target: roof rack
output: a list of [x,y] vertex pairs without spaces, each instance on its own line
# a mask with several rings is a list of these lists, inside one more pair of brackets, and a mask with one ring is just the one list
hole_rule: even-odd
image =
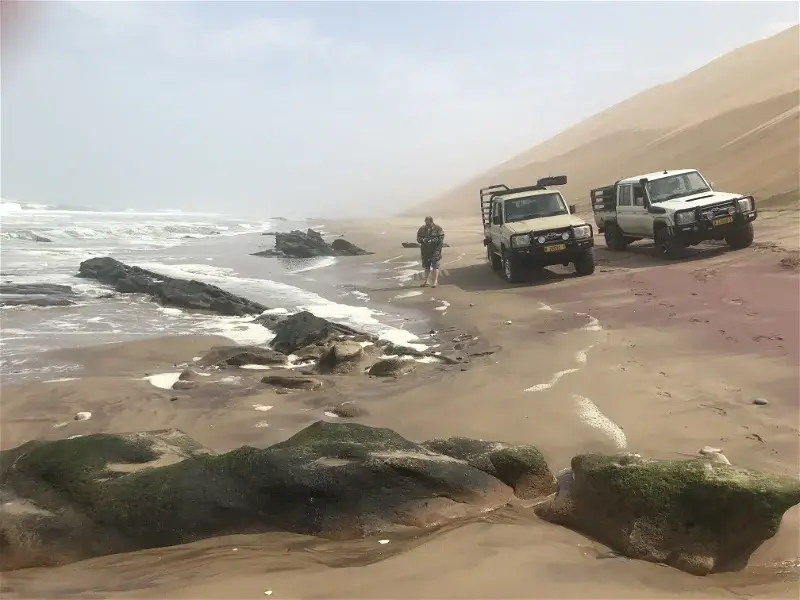
[[490,220],[491,204],[494,197],[523,192],[545,190],[549,186],[554,186],[567,185],[567,175],[561,175],[559,176],[551,176],[539,179],[535,185],[516,188],[510,188],[504,184],[496,184],[485,187],[480,190],[481,211],[484,228],[488,226]]

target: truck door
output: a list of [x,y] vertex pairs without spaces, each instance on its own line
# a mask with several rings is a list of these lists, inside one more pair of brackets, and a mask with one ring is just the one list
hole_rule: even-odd
[[632,196],[631,219],[633,228],[632,231],[638,235],[643,236],[648,236],[653,234],[653,220],[644,203],[644,192],[640,184],[632,184]]
[[636,218],[633,205],[632,184],[619,184],[617,187],[617,222],[619,226],[625,234],[634,235],[636,232]]

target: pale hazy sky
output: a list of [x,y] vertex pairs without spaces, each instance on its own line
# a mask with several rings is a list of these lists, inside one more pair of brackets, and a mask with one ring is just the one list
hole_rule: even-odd
[[24,202],[81,204],[102,208],[179,208],[267,216],[342,216],[387,214],[430,197],[639,91],[677,77],[734,48],[784,29],[798,21],[798,2],[364,2],[38,2],[26,19],[2,20],[2,197]]

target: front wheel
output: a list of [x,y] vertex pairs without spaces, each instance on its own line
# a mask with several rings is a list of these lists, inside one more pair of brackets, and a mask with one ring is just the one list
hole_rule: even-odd
[[656,252],[659,257],[670,260],[680,258],[683,254],[685,250],[685,245],[678,239],[671,235],[665,226],[656,230],[654,238]]
[[502,259],[503,273],[505,278],[508,283],[517,283],[519,280],[519,267],[518,262],[509,251],[505,251]]
[[729,234],[725,239],[726,243],[733,249],[743,249],[748,247],[754,242],[754,228],[752,223],[748,223],[744,226],[738,227],[729,233]]
[[502,267],[502,259],[494,252],[491,244],[487,244],[487,258],[489,262],[492,269],[498,272]]
[[574,261],[576,275],[581,276],[587,276],[593,274],[595,270],[595,257],[593,248],[589,248],[582,253],[578,259]]

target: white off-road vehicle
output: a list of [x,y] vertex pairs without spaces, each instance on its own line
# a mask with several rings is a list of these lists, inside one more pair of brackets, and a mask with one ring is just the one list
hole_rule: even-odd
[[593,249],[594,243],[592,226],[573,214],[575,206],[567,206],[560,192],[548,189],[548,186],[563,185],[567,182],[566,175],[539,179],[536,185],[512,189],[505,185],[494,185],[480,190],[481,211],[484,230],[484,244],[487,249],[487,257],[493,269],[501,270],[509,284],[520,280],[524,267],[539,270],[547,266],[574,263],[577,275],[590,275],[596,270]]
[[591,200],[598,231],[604,234],[606,245],[611,251],[622,251],[632,242],[642,239],[654,239],[657,254],[665,258],[676,258],[681,256],[685,248],[709,240],[725,240],[731,248],[740,249],[751,245],[754,238],[753,221],[758,217],[753,196],[716,191],[699,171],[692,169],[659,172],[623,179],[610,186],[591,190]]

